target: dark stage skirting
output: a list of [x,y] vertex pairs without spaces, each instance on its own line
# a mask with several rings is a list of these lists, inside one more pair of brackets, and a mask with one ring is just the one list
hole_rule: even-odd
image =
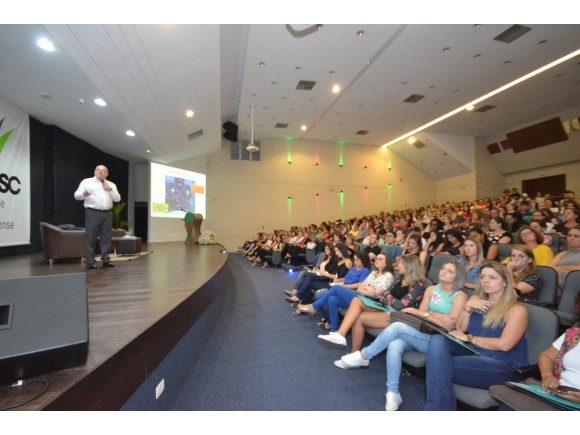
[[[24,410],[118,410],[125,403],[191,327],[220,292],[225,281],[227,256],[221,245],[187,246],[180,242],[146,244],[143,249],[154,253],[131,261],[116,262],[116,268],[86,271],[86,264],[74,263],[58,263],[51,266],[44,261],[41,253],[0,259],[0,277],[6,278],[87,272],[88,282],[89,339],[88,361],[85,365],[48,374],[37,378],[48,381],[48,391],[27,405],[15,409]],[[0,393],[0,409],[17,402],[31,392],[24,389]]]

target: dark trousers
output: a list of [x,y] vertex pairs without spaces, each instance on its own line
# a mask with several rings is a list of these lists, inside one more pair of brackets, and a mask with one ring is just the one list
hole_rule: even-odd
[[103,212],[86,208],[85,211],[85,229],[86,245],[87,259],[88,263],[95,263],[95,249],[97,242],[97,236],[99,239],[101,258],[103,262],[109,261],[109,252],[111,244],[112,230],[112,212],[110,211]]

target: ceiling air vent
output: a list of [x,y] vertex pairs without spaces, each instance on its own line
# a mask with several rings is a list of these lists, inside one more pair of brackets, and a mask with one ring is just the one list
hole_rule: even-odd
[[403,101],[405,102],[412,103],[416,103],[425,97],[424,95],[413,94],[408,97],[408,98]]
[[416,140],[413,144],[417,149],[421,149],[426,147],[426,145],[422,142],[418,140]]
[[188,135],[188,138],[190,141],[195,139],[203,135],[203,130],[201,129],[199,130],[194,132]]
[[483,113],[493,109],[497,107],[496,106],[490,105],[486,105],[474,110],[476,112]]
[[522,36],[526,33],[532,29],[529,27],[515,24],[494,38],[495,40],[506,43],[510,43]]
[[277,123],[275,126],[275,128],[287,128],[288,126],[288,124],[286,123]]
[[365,135],[369,133],[369,131],[367,130],[360,130],[355,133],[357,135]]
[[316,83],[315,81],[311,81],[301,80],[298,84],[296,88],[296,89],[301,90],[312,90]]

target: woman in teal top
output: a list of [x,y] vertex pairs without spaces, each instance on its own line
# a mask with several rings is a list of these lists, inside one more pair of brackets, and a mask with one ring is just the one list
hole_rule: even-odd
[[[404,323],[396,322],[391,326],[383,330],[371,345],[361,350],[344,356],[339,360],[335,362],[335,366],[345,369],[364,367],[369,365],[370,360],[388,347],[386,358],[387,376],[386,411],[396,411],[402,402],[402,398],[399,392],[399,380],[402,369],[402,356],[404,352],[414,349],[423,352],[427,352],[431,335],[423,333]],[[406,308],[401,311],[407,312],[424,317],[448,330],[453,330],[457,319],[461,313],[468,297],[462,290],[466,280],[466,272],[455,257],[451,257],[448,261],[443,264],[439,273],[439,284],[435,286],[430,286],[425,292],[419,308]]]
[[470,343],[478,350],[480,356],[476,356],[470,351],[442,335],[436,335],[430,341],[427,354],[427,374],[426,385],[427,389],[425,410],[456,410],[456,403],[453,384],[487,390],[491,386],[520,379],[514,369],[528,365],[528,352],[525,334],[528,322],[528,315],[525,307],[516,303],[516,296],[506,267],[495,262],[486,262],[481,268],[480,281],[476,289],[476,294],[469,299],[457,322],[457,329],[449,333],[459,340]]

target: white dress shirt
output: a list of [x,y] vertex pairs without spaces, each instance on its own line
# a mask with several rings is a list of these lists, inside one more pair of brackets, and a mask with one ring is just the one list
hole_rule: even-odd
[[[119,202],[121,198],[116,186],[113,182],[106,180],[106,182],[111,189],[110,191],[105,190],[103,183],[95,177],[83,179],[74,194],[74,198],[77,200],[84,200],[84,207],[99,210],[111,210],[113,206],[113,202]],[[91,193],[87,197],[84,194],[85,190]]]

